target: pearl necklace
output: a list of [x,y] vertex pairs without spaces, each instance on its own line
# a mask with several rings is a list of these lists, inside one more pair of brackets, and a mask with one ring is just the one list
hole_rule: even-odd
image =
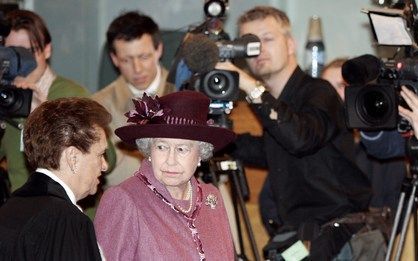
[[180,205],[177,205],[178,209],[179,209],[184,213],[189,213],[191,211],[193,203],[193,193],[192,186],[190,180],[189,180],[188,184],[188,188],[187,197],[189,200],[189,206],[187,210],[183,209]]

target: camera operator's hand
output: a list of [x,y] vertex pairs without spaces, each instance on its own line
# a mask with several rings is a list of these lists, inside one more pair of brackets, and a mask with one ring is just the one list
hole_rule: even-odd
[[218,62],[215,68],[220,70],[224,70],[235,71],[239,73],[239,88],[244,91],[248,96],[257,84],[259,82],[253,77],[249,74],[229,61],[224,61],[226,62]]
[[47,101],[47,92],[43,92],[41,91],[42,87],[40,84],[33,83],[27,80],[26,78],[22,77],[16,77],[13,82],[13,83],[17,88],[28,89],[32,90],[33,92],[31,107],[31,111],[32,111],[42,103],[46,101]]
[[398,106],[399,114],[400,115],[409,121],[413,128],[415,137],[418,139],[418,96],[413,92],[404,86],[403,87],[402,85],[400,94],[410,108],[410,109],[405,108],[401,106]]

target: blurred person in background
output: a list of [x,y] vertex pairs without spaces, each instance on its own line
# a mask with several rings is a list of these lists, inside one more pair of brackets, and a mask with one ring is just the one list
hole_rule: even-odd
[[[92,97],[106,108],[112,114],[112,121],[111,125],[112,132],[119,127],[125,125],[126,121],[124,114],[132,108],[132,99],[136,97],[142,97],[143,93],[153,97],[157,95],[160,97],[171,92],[176,91],[174,85],[166,82],[168,71],[159,63],[163,52],[163,45],[160,31],[158,26],[151,18],[137,11],[130,11],[122,14],[114,19],[109,26],[107,33],[107,45],[112,62],[116,66],[120,73],[119,77],[107,86],[93,95]],[[106,181],[105,187],[117,185],[128,177],[138,169],[141,157],[136,148],[122,143],[118,137],[112,134],[111,138],[116,150],[117,161],[114,170],[105,177]]]
[[[22,47],[29,49],[33,54],[37,64],[36,68],[26,77],[18,76],[14,79],[13,84],[19,88],[29,89],[33,91],[31,107],[31,112],[35,109],[43,102],[56,99],[62,97],[79,96],[86,97],[90,93],[83,87],[70,80],[56,74],[49,65],[48,62],[52,54],[52,46],[51,37],[45,23],[41,17],[32,11],[24,10],[16,10],[8,13],[5,17],[6,21],[10,26],[10,33],[5,39],[5,47],[15,46]],[[11,183],[11,187],[12,191],[21,186],[26,182],[30,170],[26,164],[23,151],[23,145],[21,141],[21,130],[7,123],[4,135],[1,141],[0,150],[0,158],[7,160],[7,169]],[[24,124],[25,118],[15,118],[16,122]]]

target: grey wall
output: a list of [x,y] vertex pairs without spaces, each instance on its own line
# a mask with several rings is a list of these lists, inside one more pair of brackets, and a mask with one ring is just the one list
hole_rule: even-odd
[[[28,0],[26,7],[32,8],[45,19],[52,34],[53,40],[53,51],[52,66],[60,74],[78,81],[93,91],[99,89],[99,74],[102,51],[105,40],[105,33],[110,21],[125,10],[138,9],[154,18],[164,30],[180,30],[185,31],[192,24],[198,24],[202,22],[204,17],[203,10],[204,1],[192,0],[44,0]],[[236,34],[235,21],[242,12],[258,4],[272,5],[286,11],[292,21],[294,36],[298,43],[298,52],[299,62],[302,62],[303,52],[307,34],[309,17],[313,15],[319,15],[322,19],[322,24],[328,61],[338,56],[354,56],[366,53],[374,53],[367,15],[360,12],[362,8],[368,6],[368,2],[363,0],[345,0],[341,1],[329,0],[238,0],[229,0],[230,8],[224,29],[234,38]]]

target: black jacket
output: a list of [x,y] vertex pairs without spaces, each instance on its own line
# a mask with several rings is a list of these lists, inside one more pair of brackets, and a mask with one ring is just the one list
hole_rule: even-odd
[[[268,168],[269,172],[267,179],[272,189],[272,195],[280,218],[283,223],[292,227],[297,227],[306,222],[313,222],[321,224],[347,213],[359,211],[366,209],[371,195],[370,185],[368,179],[356,166],[349,157],[353,157],[352,137],[345,127],[342,105],[334,89],[328,82],[308,76],[298,66],[281,93],[280,97],[276,99],[267,92],[262,95],[262,104],[252,106],[263,126],[263,137],[257,137],[246,135],[239,136],[236,142],[237,148],[233,155],[249,164]],[[279,118],[275,119],[270,118],[272,110],[276,111]]]
[[71,202],[62,186],[44,174],[38,173],[33,173],[22,187],[14,192],[11,197],[0,209],[0,260],[101,260],[93,225],[90,219],[85,215],[75,206]]

